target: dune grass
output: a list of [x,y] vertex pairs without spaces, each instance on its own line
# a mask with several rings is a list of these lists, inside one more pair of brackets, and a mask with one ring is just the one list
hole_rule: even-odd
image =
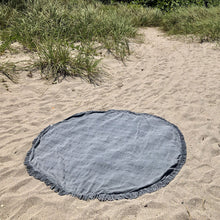
[[201,42],[207,41],[211,42],[212,41],[220,41],[220,6],[207,8],[206,7],[192,6],[193,7],[185,8],[180,8],[176,10],[169,13],[166,13],[163,17],[162,28],[166,31],[171,34],[181,34],[185,35],[192,34],[199,38]]
[[[129,6],[121,4],[115,5],[104,5],[97,1],[92,0],[88,1],[82,0],[27,0],[20,3],[18,9],[14,3],[13,8],[9,0],[9,4],[1,4],[0,11],[0,19],[1,39],[3,42],[0,48],[0,53],[9,47],[11,43],[15,41],[19,42],[32,51],[37,51],[39,58],[38,65],[43,73],[46,74],[46,78],[52,77],[57,78],[68,75],[87,77],[91,82],[99,72],[97,66],[100,61],[96,58],[97,52],[94,46],[94,42],[100,44],[100,48],[105,48],[112,53],[118,58],[123,59],[129,52],[128,39],[136,37],[137,27],[147,23],[152,24],[156,23],[152,19],[155,10],[155,17],[160,17],[160,12],[155,9],[145,9],[141,7]],[[72,49],[75,53],[70,53]],[[79,46],[74,46],[76,44]]]
[[2,42],[0,44],[0,53],[4,52],[15,41],[22,44],[31,51],[37,52],[39,59],[36,63],[37,68],[41,70],[43,78],[52,78],[58,81],[60,77],[71,76],[79,76],[93,83],[99,75],[100,70],[98,65],[100,60],[97,50],[105,48],[116,57],[123,60],[125,56],[129,54],[129,39],[137,37],[137,27],[146,26],[158,26],[172,34],[194,34],[200,37],[201,41],[220,41],[220,7],[213,7],[209,8],[199,7],[180,8],[171,12],[163,12],[159,9],[155,8],[145,8],[139,5],[114,3],[107,5],[95,0],[8,0],[7,3],[0,3],[0,37]]

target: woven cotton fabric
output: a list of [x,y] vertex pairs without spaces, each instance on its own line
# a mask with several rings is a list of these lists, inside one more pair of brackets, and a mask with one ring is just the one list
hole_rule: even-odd
[[92,111],[76,114],[56,124],[49,126],[41,132],[35,140],[25,159],[25,164],[30,175],[44,182],[61,195],[70,194],[84,200],[93,199],[97,198],[102,201],[109,200],[136,198],[145,193],[149,193],[157,190],[167,185],[177,174],[185,162],[186,158],[186,147],[183,135],[176,126],[159,117],[147,114],[120,110],[111,110],[107,111]]

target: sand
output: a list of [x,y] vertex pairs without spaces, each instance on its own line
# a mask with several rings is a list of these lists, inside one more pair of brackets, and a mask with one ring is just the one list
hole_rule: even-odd
[[[32,78],[27,76],[26,71],[19,73],[19,83],[15,85],[1,75],[0,79],[5,78],[7,82],[0,81],[0,219],[77,219],[81,220],[94,219],[98,220],[113,219],[155,219],[159,220],[174,219],[179,220],[186,219],[213,220],[220,219],[220,80],[220,50],[216,48],[214,44],[206,43],[186,42],[168,37],[154,27],[140,30],[143,35],[143,43],[130,43],[133,52],[124,64],[107,54],[102,63],[103,68],[109,76],[98,86],[91,85],[79,78],[67,78],[61,83],[51,85],[48,81],[42,80],[38,72],[34,72]],[[41,130],[76,113],[89,110],[107,110],[110,109],[124,109],[136,112],[144,112],[160,116],[177,125],[184,135],[187,146],[187,161],[177,176],[165,187],[156,192],[144,195],[136,199],[102,202],[97,200],[85,201],[69,196],[59,196],[43,183],[28,175],[23,162],[27,152],[31,147],[31,143]],[[18,54],[5,53],[1,58],[1,62],[31,59],[29,53],[21,50]],[[9,92],[5,89],[7,83]]]

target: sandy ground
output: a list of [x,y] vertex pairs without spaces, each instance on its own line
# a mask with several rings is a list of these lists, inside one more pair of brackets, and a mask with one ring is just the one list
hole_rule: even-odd
[[[156,219],[160,220],[173,219],[180,220],[184,219],[215,220],[220,219],[220,81],[220,50],[215,48],[213,44],[188,43],[178,40],[171,39],[155,28],[142,29],[144,44],[131,43],[133,53],[124,64],[108,56],[102,61],[106,72],[112,76],[98,86],[92,85],[78,78],[65,80],[61,83],[52,85],[41,79],[39,73],[34,73],[32,78],[28,77],[26,72],[20,74],[19,83],[1,82],[0,88],[0,219],[77,219],[81,220],[94,219],[100,220],[111,219]],[[144,195],[134,200],[122,200],[110,202],[101,202],[97,200],[85,201],[69,196],[60,196],[51,190],[43,183],[28,175],[23,162],[27,152],[31,147],[32,140],[38,135],[41,130],[49,125],[62,120],[78,112],[90,110],[107,110],[110,109],[124,109],[136,112],[144,112],[160,116],[177,125],[184,135],[187,146],[187,161],[175,179],[167,186],[154,193]],[[14,55],[6,54],[1,57],[1,61],[25,60],[30,58],[28,53],[22,52]],[[9,91],[5,90],[7,83]],[[4,78],[1,74],[0,78]]]

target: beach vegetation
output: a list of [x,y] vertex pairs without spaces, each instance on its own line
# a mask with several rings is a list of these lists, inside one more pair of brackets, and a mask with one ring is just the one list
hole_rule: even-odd
[[1,0],[0,5],[0,54],[11,47],[9,46],[14,42],[18,42],[24,46],[27,50],[35,52],[39,57],[34,66],[41,70],[42,77],[47,79],[52,78],[55,80],[68,76],[79,76],[89,81],[94,83],[96,78],[98,78],[101,72],[99,65],[101,58],[99,51],[103,49],[112,54],[117,59],[124,60],[125,57],[130,54],[129,43],[129,39],[137,37],[137,28],[150,26],[159,27],[170,34],[191,34],[200,38],[201,42],[206,41],[220,41],[220,7],[217,0],[202,1],[198,0],[186,1],[179,0],[167,1],[140,0],[132,1],[110,1],[88,0]]

